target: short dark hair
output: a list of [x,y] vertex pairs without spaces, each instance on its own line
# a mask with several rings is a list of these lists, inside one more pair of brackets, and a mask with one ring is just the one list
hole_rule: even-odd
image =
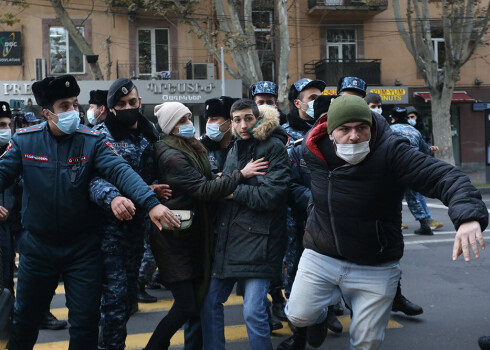
[[381,103],[382,103],[382,100],[380,95],[375,93],[368,93],[365,97],[364,99],[368,105],[370,103],[376,103],[374,104]]
[[257,104],[252,100],[247,98],[242,98],[244,99],[240,99],[233,103],[230,110],[230,117],[233,118],[233,113],[234,111],[238,111],[246,109],[251,109],[255,117],[257,118],[261,115],[260,114]]

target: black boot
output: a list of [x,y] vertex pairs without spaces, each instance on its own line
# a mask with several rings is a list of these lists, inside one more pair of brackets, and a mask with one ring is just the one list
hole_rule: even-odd
[[40,326],[40,329],[43,329],[58,330],[66,328],[68,324],[67,323],[66,321],[61,321],[56,318],[52,313],[48,311],[45,315],[45,316]]
[[433,235],[433,232],[428,224],[427,219],[421,219],[423,220],[419,220],[420,224],[420,228],[414,231],[415,234],[422,235]]
[[145,283],[139,282],[138,285],[138,295],[137,293],[138,302],[145,303],[153,303],[157,302],[157,298],[148,294],[145,289]]
[[301,328],[295,327],[295,331],[292,336],[291,336],[279,344],[277,350],[302,350],[305,348],[306,344],[306,337],[307,329],[303,327]]
[[339,301],[337,304],[333,305],[333,309],[334,313],[336,316],[340,316],[344,314],[344,308],[342,304],[342,301]]
[[490,336],[483,336],[478,339],[478,343],[481,350],[490,350]]
[[288,320],[286,315],[284,311],[285,305],[285,301],[282,297],[278,300],[274,300],[273,298],[272,305],[272,314],[278,319],[282,321],[286,321]]
[[325,320],[319,323],[312,326],[308,326],[307,329],[307,339],[308,343],[311,347],[316,348],[320,347],[323,343],[327,335],[328,331],[328,317],[326,317]]
[[343,327],[339,320],[337,318],[334,311],[334,306],[330,306],[328,307],[327,320],[327,325],[328,329],[337,334],[342,333]]

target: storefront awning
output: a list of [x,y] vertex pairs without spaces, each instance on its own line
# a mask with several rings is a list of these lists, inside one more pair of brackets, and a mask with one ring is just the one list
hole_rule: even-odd
[[[452,101],[450,101],[454,104],[471,103],[476,103],[477,101],[466,93],[465,91],[454,91],[452,97]],[[431,102],[431,97],[429,92],[414,92],[414,96],[417,97],[424,99],[424,102],[429,103]]]

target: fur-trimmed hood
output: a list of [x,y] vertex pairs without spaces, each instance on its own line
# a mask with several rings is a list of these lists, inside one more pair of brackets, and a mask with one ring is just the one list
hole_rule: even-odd
[[[284,131],[282,127],[280,127],[280,114],[278,110],[274,108],[270,107],[261,107],[260,110],[260,115],[261,119],[257,122],[261,124],[259,125],[253,130],[252,135],[256,140],[263,141],[269,138],[272,134],[282,140],[285,137],[284,143],[287,144],[287,135]],[[235,137],[239,138],[239,134],[232,127],[232,132]]]

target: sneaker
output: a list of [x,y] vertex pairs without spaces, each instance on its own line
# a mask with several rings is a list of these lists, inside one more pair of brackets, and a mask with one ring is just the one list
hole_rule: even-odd
[[395,296],[392,307],[392,311],[395,312],[399,311],[409,316],[414,316],[419,315],[423,313],[423,308],[409,301],[407,298],[400,294],[400,295]]
[[326,317],[325,320],[319,323],[312,326],[308,326],[307,329],[307,340],[309,345],[315,348],[316,348],[320,347],[323,343],[327,335],[328,331],[328,317]]
[[481,350],[490,350],[490,336],[483,336],[478,339],[478,343]]
[[433,230],[440,228],[444,226],[443,224],[433,219],[428,221],[429,227]]
[[404,229],[408,229],[408,225],[407,224],[403,224],[402,222],[401,227],[402,231]]
[[40,329],[59,330],[64,329],[67,327],[68,323],[65,321],[61,321],[56,318],[51,312],[48,312],[45,316],[40,326]]
[[281,342],[277,348],[277,350],[302,350],[305,348],[306,344],[306,328],[295,328],[298,330],[293,333],[293,335],[288,338],[282,342]]

